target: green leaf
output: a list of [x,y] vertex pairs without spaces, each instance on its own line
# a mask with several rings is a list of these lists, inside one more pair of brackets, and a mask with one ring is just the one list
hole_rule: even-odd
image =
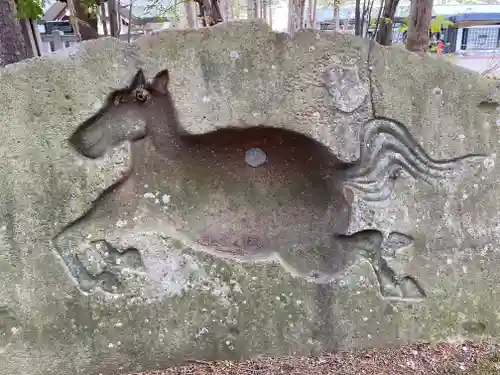
[[44,14],[43,7],[43,0],[17,0],[17,17],[21,19],[31,19],[36,20],[41,18]]

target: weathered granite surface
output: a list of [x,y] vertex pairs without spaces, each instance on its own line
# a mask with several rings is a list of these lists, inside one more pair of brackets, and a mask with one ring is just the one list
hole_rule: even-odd
[[[446,340],[458,337],[491,338],[499,335],[498,245],[500,205],[495,150],[498,143],[498,91],[494,82],[455,66],[395,49],[382,48],[348,36],[310,30],[298,32],[292,40],[257,22],[237,22],[200,30],[173,30],[145,37],[130,45],[108,38],[81,44],[78,48],[12,65],[0,71],[2,142],[0,148],[0,360],[1,374],[113,374],[152,369],[192,359],[232,359],[260,355],[305,354],[340,348],[382,346],[422,340]],[[269,141],[259,147],[255,133],[199,138],[193,136],[229,126],[242,128],[258,124],[294,130],[307,136],[263,130]],[[202,140],[190,146],[158,130],[173,124],[164,90],[168,68],[168,87],[187,138]],[[111,99],[106,110],[96,117],[111,92],[130,87]],[[108,188],[121,179],[115,190]]]

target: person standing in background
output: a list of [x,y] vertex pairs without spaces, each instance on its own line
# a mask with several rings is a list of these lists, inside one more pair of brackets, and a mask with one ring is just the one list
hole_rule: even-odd
[[444,45],[441,39],[439,39],[437,43],[437,52],[438,56],[442,56],[443,55],[443,51]]

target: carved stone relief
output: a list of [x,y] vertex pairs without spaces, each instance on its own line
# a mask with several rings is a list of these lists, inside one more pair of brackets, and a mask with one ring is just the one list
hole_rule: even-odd
[[[412,245],[413,239],[408,235],[392,232],[385,240],[381,230],[369,229],[347,234],[355,191],[361,199],[381,201],[388,198],[393,191],[395,181],[402,171],[414,178],[430,182],[453,177],[463,168],[484,161],[483,155],[468,155],[448,160],[433,160],[415,140],[403,124],[389,119],[372,119],[362,126],[360,159],[352,163],[341,162],[327,147],[307,136],[290,130],[262,126],[247,128],[227,128],[196,135],[183,133],[178,122],[173,101],[168,90],[168,70],[161,71],[148,83],[140,69],[129,87],[113,92],[102,110],[78,127],[68,142],[84,157],[94,159],[101,157],[109,150],[127,140],[131,142],[132,167],[128,175],[104,191],[95,201],[90,210],[55,236],[54,245],[81,290],[89,293],[99,289],[108,293],[128,293],[123,280],[123,270],[136,271],[147,275],[139,247],[121,247],[108,240],[121,231],[135,231],[146,228],[167,236],[178,235],[188,239],[200,249],[221,257],[247,261],[279,259],[287,270],[312,282],[327,283],[341,276],[347,267],[361,257],[368,260],[377,279],[382,298],[413,301],[421,300],[427,296],[422,286],[412,275],[398,274],[383,255],[383,248],[393,253],[402,247]],[[342,72],[346,79],[356,81],[356,73]],[[340,73],[331,71],[329,79]],[[347,112],[356,108],[343,106]]]
[[364,83],[360,77],[358,70],[356,66],[342,66],[338,64],[330,64],[320,75],[320,81],[331,97],[336,108],[341,111],[347,113],[351,113],[357,110],[364,102],[368,94],[368,86]]

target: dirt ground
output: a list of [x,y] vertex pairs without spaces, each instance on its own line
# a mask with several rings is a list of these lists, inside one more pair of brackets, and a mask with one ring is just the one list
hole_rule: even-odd
[[434,345],[419,344],[387,349],[377,349],[361,351],[350,351],[324,355],[319,357],[303,357],[261,358],[247,361],[237,362],[224,361],[214,362],[194,361],[185,365],[162,370],[142,373],[137,375],[274,375],[282,374],[293,375],[436,375],[500,375],[500,345],[484,344],[475,344],[467,342],[460,344],[453,344],[445,343]]

